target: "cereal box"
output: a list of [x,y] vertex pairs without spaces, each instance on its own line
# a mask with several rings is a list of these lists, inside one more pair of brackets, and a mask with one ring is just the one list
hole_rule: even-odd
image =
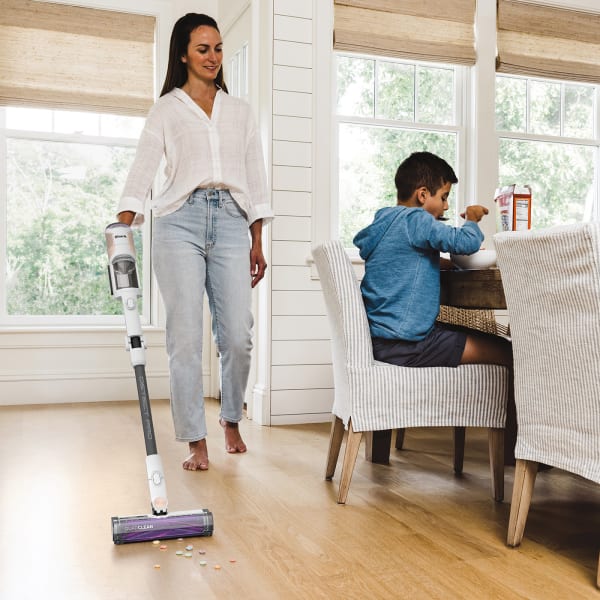
[[496,189],[495,196],[496,208],[496,212],[498,220],[497,229],[500,231],[513,231],[526,230],[531,228],[531,202],[532,198],[531,189],[529,185],[521,186],[514,184]]

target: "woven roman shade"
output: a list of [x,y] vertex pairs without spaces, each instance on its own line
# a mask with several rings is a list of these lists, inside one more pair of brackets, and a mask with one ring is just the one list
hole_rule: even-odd
[[471,65],[475,63],[474,30],[475,0],[334,0],[334,49],[428,61]]
[[104,10],[85,8],[32,0],[2,0],[0,11],[0,104],[83,110],[145,116],[154,99],[154,41],[155,17]]
[[498,40],[497,71],[507,73],[595,83],[600,83],[600,15],[571,9],[532,4],[521,0],[498,0]]

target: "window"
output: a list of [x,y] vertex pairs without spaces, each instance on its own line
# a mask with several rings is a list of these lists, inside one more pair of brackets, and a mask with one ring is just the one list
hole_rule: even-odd
[[499,186],[515,183],[521,185],[529,184],[532,189],[532,228],[542,228],[560,224],[588,221],[598,217],[598,173],[600,142],[599,126],[597,122],[600,89],[598,85],[514,76],[496,75],[496,126],[499,138]]
[[248,44],[246,43],[233,55],[229,62],[228,77],[227,87],[230,95],[246,99],[248,98]]
[[[336,54],[337,68],[337,113],[338,169],[338,236],[346,248],[351,248],[354,234],[370,223],[376,210],[396,203],[394,176],[400,162],[412,152],[425,150],[438,154],[456,168],[461,153],[462,101],[463,67],[343,54]],[[454,191],[450,199],[451,208],[447,213],[452,223],[457,215]]]
[[[121,314],[123,308],[110,296],[106,266],[107,262],[104,233],[105,226],[115,220],[114,213],[144,121],[142,117],[30,108],[0,107],[0,154],[5,164],[0,166],[5,178],[0,193],[5,226],[0,235],[4,256],[4,268],[1,273],[0,318],[3,323],[33,323],[41,320],[45,323],[100,323],[103,316]],[[138,268],[141,272],[143,251],[141,235],[137,232]]]

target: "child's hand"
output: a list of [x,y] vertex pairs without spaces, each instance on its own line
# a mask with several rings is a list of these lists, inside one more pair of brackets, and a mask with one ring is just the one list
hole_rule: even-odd
[[466,207],[465,211],[459,215],[463,218],[468,221],[473,221],[478,222],[489,212],[487,208],[483,206],[479,205],[471,205]]

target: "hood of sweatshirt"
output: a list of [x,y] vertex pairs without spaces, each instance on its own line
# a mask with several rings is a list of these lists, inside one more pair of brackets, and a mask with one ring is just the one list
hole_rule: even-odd
[[372,223],[357,234],[353,240],[354,245],[358,247],[360,256],[365,261],[374,251],[390,227],[392,226],[396,219],[400,218],[404,211],[413,210],[423,210],[419,208],[396,207],[386,207],[378,210]]

